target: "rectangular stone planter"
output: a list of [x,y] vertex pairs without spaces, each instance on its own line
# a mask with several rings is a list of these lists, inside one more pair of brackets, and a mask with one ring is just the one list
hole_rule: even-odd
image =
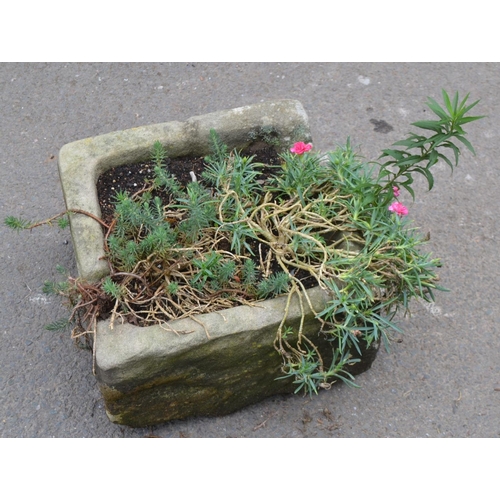
[[[215,313],[199,315],[195,318],[173,321],[163,326],[138,327],[116,322],[112,330],[106,320],[98,323],[95,348],[96,376],[110,420],[119,424],[142,427],[191,416],[211,416],[227,414],[271,395],[294,392],[293,379],[280,379],[282,358],[273,346],[277,329],[283,317],[286,296],[256,303],[254,307],[240,306]],[[59,156],[59,171],[67,209],[84,210],[101,217],[96,186],[99,175],[111,167],[140,162],[148,158],[154,141],[160,140],[171,157],[202,155],[210,153],[210,129],[215,129],[230,148],[243,148],[271,133],[282,151],[296,141],[311,142],[307,116],[299,101],[282,100],[253,105],[191,118],[184,122],[172,122],[135,128],[77,141],[63,146]],[[80,279],[95,283],[108,274],[108,266],[104,258],[104,235],[99,223],[84,214],[70,214],[70,226]],[[326,364],[331,360],[332,344],[319,333],[319,323],[313,311],[308,310],[303,332],[319,346]],[[352,366],[352,374],[360,373],[370,367],[378,347],[373,345],[363,356],[363,362]],[[311,303],[315,311],[322,310],[327,299],[321,288],[310,290]],[[299,303],[292,300],[286,325],[297,326],[301,316]]]

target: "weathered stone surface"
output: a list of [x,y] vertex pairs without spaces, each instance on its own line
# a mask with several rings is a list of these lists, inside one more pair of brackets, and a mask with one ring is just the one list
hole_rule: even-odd
[[[283,317],[286,296],[257,303],[254,307],[239,306],[216,313],[197,315],[196,320],[186,319],[169,322],[170,331],[158,326],[138,328],[128,324],[115,324],[112,331],[108,322],[101,322],[98,327],[96,350],[96,370],[100,388],[105,400],[108,416],[113,422],[136,427],[141,427],[193,416],[207,416],[224,415],[275,394],[294,392],[293,378],[280,379],[282,358],[274,347],[278,327]],[[320,349],[327,365],[331,362],[333,345],[323,334],[319,334],[319,323],[304,301],[307,313],[303,331]],[[286,324],[298,331],[301,315],[300,301],[296,295],[291,301]],[[308,291],[314,310],[322,310],[328,297],[319,287]],[[363,364],[355,364],[350,368],[357,373],[368,369],[376,354],[376,345],[364,354]]]
[[[172,322],[165,326],[138,327],[117,322],[110,328],[109,322],[98,323],[95,349],[96,359],[96,375],[110,420],[119,424],[140,427],[197,415],[209,416],[226,414],[275,394],[293,392],[296,388],[291,378],[277,380],[281,375],[281,356],[274,348],[276,333],[284,314],[286,296],[258,303],[253,307],[243,306]],[[59,171],[67,208],[84,210],[100,217],[96,183],[100,174],[111,167],[142,161],[149,156],[153,143],[159,139],[171,157],[190,155],[204,155],[210,152],[210,129],[215,129],[230,148],[243,148],[251,144],[260,135],[271,132],[282,150],[297,141],[311,142],[306,112],[298,101],[280,100],[194,117],[184,122],[172,122],[126,130],[74,142],[63,147],[59,156]],[[73,213],[70,217],[71,231],[80,278],[89,281],[97,281],[109,272],[107,263],[102,258],[104,254],[104,235],[99,223],[83,215]],[[326,367],[331,363],[332,345],[319,331],[320,325],[309,308],[303,331],[320,348]],[[363,362],[352,366],[352,374],[360,373],[370,367],[379,346],[373,346],[363,355]],[[296,295],[290,306],[287,323],[297,331],[301,315]],[[322,310],[326,297],[320,288],[310,291],[314,311]]]
[[[210,152],[210,129],[215,129],[230,148],[244,148],[262,132],[272,130],[282,150],[298,140],[307,142],[311,140],[307,116],[300,102],[293,100],[277,100],[193,117],[184,122],[171,122],[119,131],[70,143],[61,148],[58,160],[61,183],[67,208],[83,210],[101,217],[96,187],[97,178],[111,167],[143,161],[149,157],[153,143],[158,140],[164,145],[170,157],[205,155]],[[96,281],[110,272],[103,258],[104,239],[102,230],[98,222],[82,214],[70,214],[70,224],[79,276],[88,281]]]

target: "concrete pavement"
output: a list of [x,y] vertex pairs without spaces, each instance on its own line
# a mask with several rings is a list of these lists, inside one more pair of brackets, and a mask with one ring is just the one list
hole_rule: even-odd
[[424,182],[418,182],[415,203],[409,202],[410,216],[424,232],[431,231],[429,250],[442,259],[441,280],[450,293],[438,293],[436,305],[414,303],[412,317],[400,320],[406,334],[396,335],[390,353],[381,351],[371,370],[356,378],[362,389],[352,389],[339,384],[315,398],[275,397],[226,417],[173,422],[150,429],[128,429],[108,422],[92,372],[91,353],[76,348],[67,333],[48,332],[43,326],[66,313],[55,298],[42,295],[43,280],[58,278],[55,267],[58,263],[75,273],[74,255],[68,230],[42,228],[19,235],[0,225],[0,437],[140,437],[153,434],[162,437],[500,437],[500,260],[498,251],[500,199],[500,176],[498,168],[500,117],[498,90],[500,86],[500,64],[491,63],[164,63],[102,63],[0,63],[0,167],[4,176],[0,188],[0,220],[11,214],[30,219],[45,218],[65,209],[57,169],[57,152],[66,143],[91,136],[147,124],[186,119],[192,116],[276,98],[300,99],[309,116],[315,149],[326,150],[344,142],[349,135],[363,156],[375,160],[381,149],[404,137],[412,122],[431,117],[424,104],[428,95],[440,100],[441,88],[482,100],[474,110],[489,117],[469,125],[468,137],[476,149],[477,157],[465,152],[453,176],[445,166],[435,166],[436,189],[427,194]]

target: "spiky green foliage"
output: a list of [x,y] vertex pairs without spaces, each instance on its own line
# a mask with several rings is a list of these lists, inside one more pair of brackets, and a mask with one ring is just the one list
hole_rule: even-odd
[[235,260],[225,260],[220,263],[218,268],[216,272],[217,280],[222,287],[227,286],[234,277],[237,270],[237,266]]
[[228,155],[228,147],[223,141],[218,133],[215,129],[211,129],[210,132],[211,155],[205,157],[205,161],[210,165],[213,163],[217,163],[219,164],[223,162],[227,159]]
[[27,229],[33,224],[30,221],[12,216],[7,216],[4,220],[4,224],[10,228],[18,231],[21,230]]
[[[145,324],[190,316],[199,312],[214,311],[240,303],[288,294],[285,314],[276,336],[277,350],[282,354],[285,377],[294,377],[299,390],[312,394],[338,380],[354,385],[346,366],[358,362],[362,348],[381,341],[388,346],[390,329],[399,330],[393,319],[399,308],[407,309],[413,297],[433,302],[435,290],[442,290],[436,272],[439,261],[423,250],[425,241],[407,220],[388,210],[400,185],[414,197],[412,186],[415,173],[424,175],[431,190],[434,182],[431,169],[440,159],[453,168],[458,162],[462,145],[474,154],[474,148],[465,137],[463,126],[482,117],[466,115],[478,103],[467,104],[468,96],[461,100],[456,93],[452,100],[443,90],[443,107],[429,97],[428,106],[440,119],[415,122],[414,126],[432,132],[431,136],[412,134],[382,152],[383,164],[368,163],[356,155],[348,139],[346,144],[326,154],[311,152],[302,154],[282,153],[280,166],[273,167],[273,175],[262,175],[264,166],[237,151],[229,151],[216,131],[211,130],[212,151],[200,181],[181,185],[168,169],[167,153],[161,143],[155,143],[152,150],[154,177],[149,187],[139,195],[120,192],[116,194],[115,217],[106,241],[106,254],[112,274],[97,284],[84,284],[70,278],[65,282],[46,282],[43,291],[68,297],[80,322],[95,323],[98,317],[121,314],[137,324]],[[291,295],[298,295],[303,307],[307,298],[306,287],[318,284],[328,293],[329,299],[322,311],[316,311],[324,333],[332,340],[333,360],[330,367],[325,366],[318,350],[302,331],[294,332],[285,323]],[[59,215],[39,224],[12,217],[5,218],[5,224],[13,229],[28,229],[57,220],[61,228],[68,223]],[[449,159],[442,151],[452,152]]]
[[71,324],[71,320],[70,322],[68,318],[62,318],[60,319],[50,323],[45,326],[45,329],[51,331],[57,331],[66,330]]
[[160,141],[155,141],[151,153],[151,158],[154,167],[163,168],[165,167],[166,157],[167,159],[167,153]]
[[286,293],[290,286],[290,278],[286,273],[282,272],[278,272],[260,282],[257,287],[257,293],[260,298],[266,298]]
[[166,286],[166,290],[167,294],[172,296],[176,296],[179,290],[179,284],[176,282],[169,282]]
[[176,198],[182,194],[182,186],[176,179],[173,175],[169,174],[167,170],[161,167],[155,166],[154,169],[155,178],[154,179],[154,187],[164,189],[167,193],[171,194],[173,198]]
[[102,288],[105,293],[110,296],[116,300],[120,300],[123,296],[125,292],[123,288],[112,280],[108,275],[101,284]]
[[120,192],[116,196],[116,203],[115,207],[116,219],[115,231],[109,236],[107,243],[110,258],[117,266],[125,271],[131,271],[141,260],[145,259],[154,252],[160,255],[168,254],[176,240],[177,236],[163,216],[163,205],[159,196],[152,199],[150,193],[146,193],[141,197],[134,199],[128,193]]
[[49,281],[45,281],[42,288],[42,292],[48,295],[55,295],[64,294],[68,291],[69,285],[67,281],[59,282]]
[[209,279],[216,279],[218,264],[222,257],[221,255],[213,251],[206,254],[201,258],[193,259],[193,264],[197,270],[197,271],[193,278],[193,282],[201,282],[203,285]]
[[197,182],[190,182],[187,186],[184,196],[177,198],[177,202],[175,208],[187,211],[187,217],[183,219],[179,226],[180,232],[185,235],[187,244],[192,244],[201,236],[202,230],[212,226],[216,221],[216,207],[210,191],[201,184]]
[[255,262],[251,259],[245,259],[242,269],[243,283],[248,286],[251,286],[255,284],[257,280],[257,273],[258,275],[257,268]]
[[69,219],[66,217],[62,217],[57,220],[57,221],[59,228],[64,229],[68,227],[69,225]]
[[277,379],[282,379],[290,377],[294,377],[294,382],[297,386],[295,393],[302,391],[310,395],[318,393],[318,388],[329,388],[336,379],[342,380],[343,382],[352,387],[360,387],[354,381],[354,377],[346,369],[348,365],[358,362],[361,360],[352,358],[349,353],[342,353],[340,349],[335,350],[330,368],[324,371],[315,352],[309,349],[304,353],[300,353],[295,360],[285,363],[283,370],[287,374]]
[[297,195],[304,203],[307,191],[313,188],[319,189],[323,183],[327,182],[326,173],[320,162],[321,157],[309,154],[302,156],[287,152],[282,155],[283,162],[282,168],[278,175],[274,178],[274,182],[270,189],[276,193],[279,198],[286,199]]

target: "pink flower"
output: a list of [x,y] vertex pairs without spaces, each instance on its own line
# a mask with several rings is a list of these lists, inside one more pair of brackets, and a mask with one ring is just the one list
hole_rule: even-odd
[[311,150],[313,146],[312,145],[311,143],[306,144],[303,142],[296,142],[290,150],[293,153],[300,155]]
[[401,203],[397,201],[394,201],[388,208],[388,210],[393,212],[400,216],[404,216],[408,214],[408,208]]
[[393,186],[393,193],[396,198],[399,197],[400,193],[400,191],[398,187],[397,186]]

